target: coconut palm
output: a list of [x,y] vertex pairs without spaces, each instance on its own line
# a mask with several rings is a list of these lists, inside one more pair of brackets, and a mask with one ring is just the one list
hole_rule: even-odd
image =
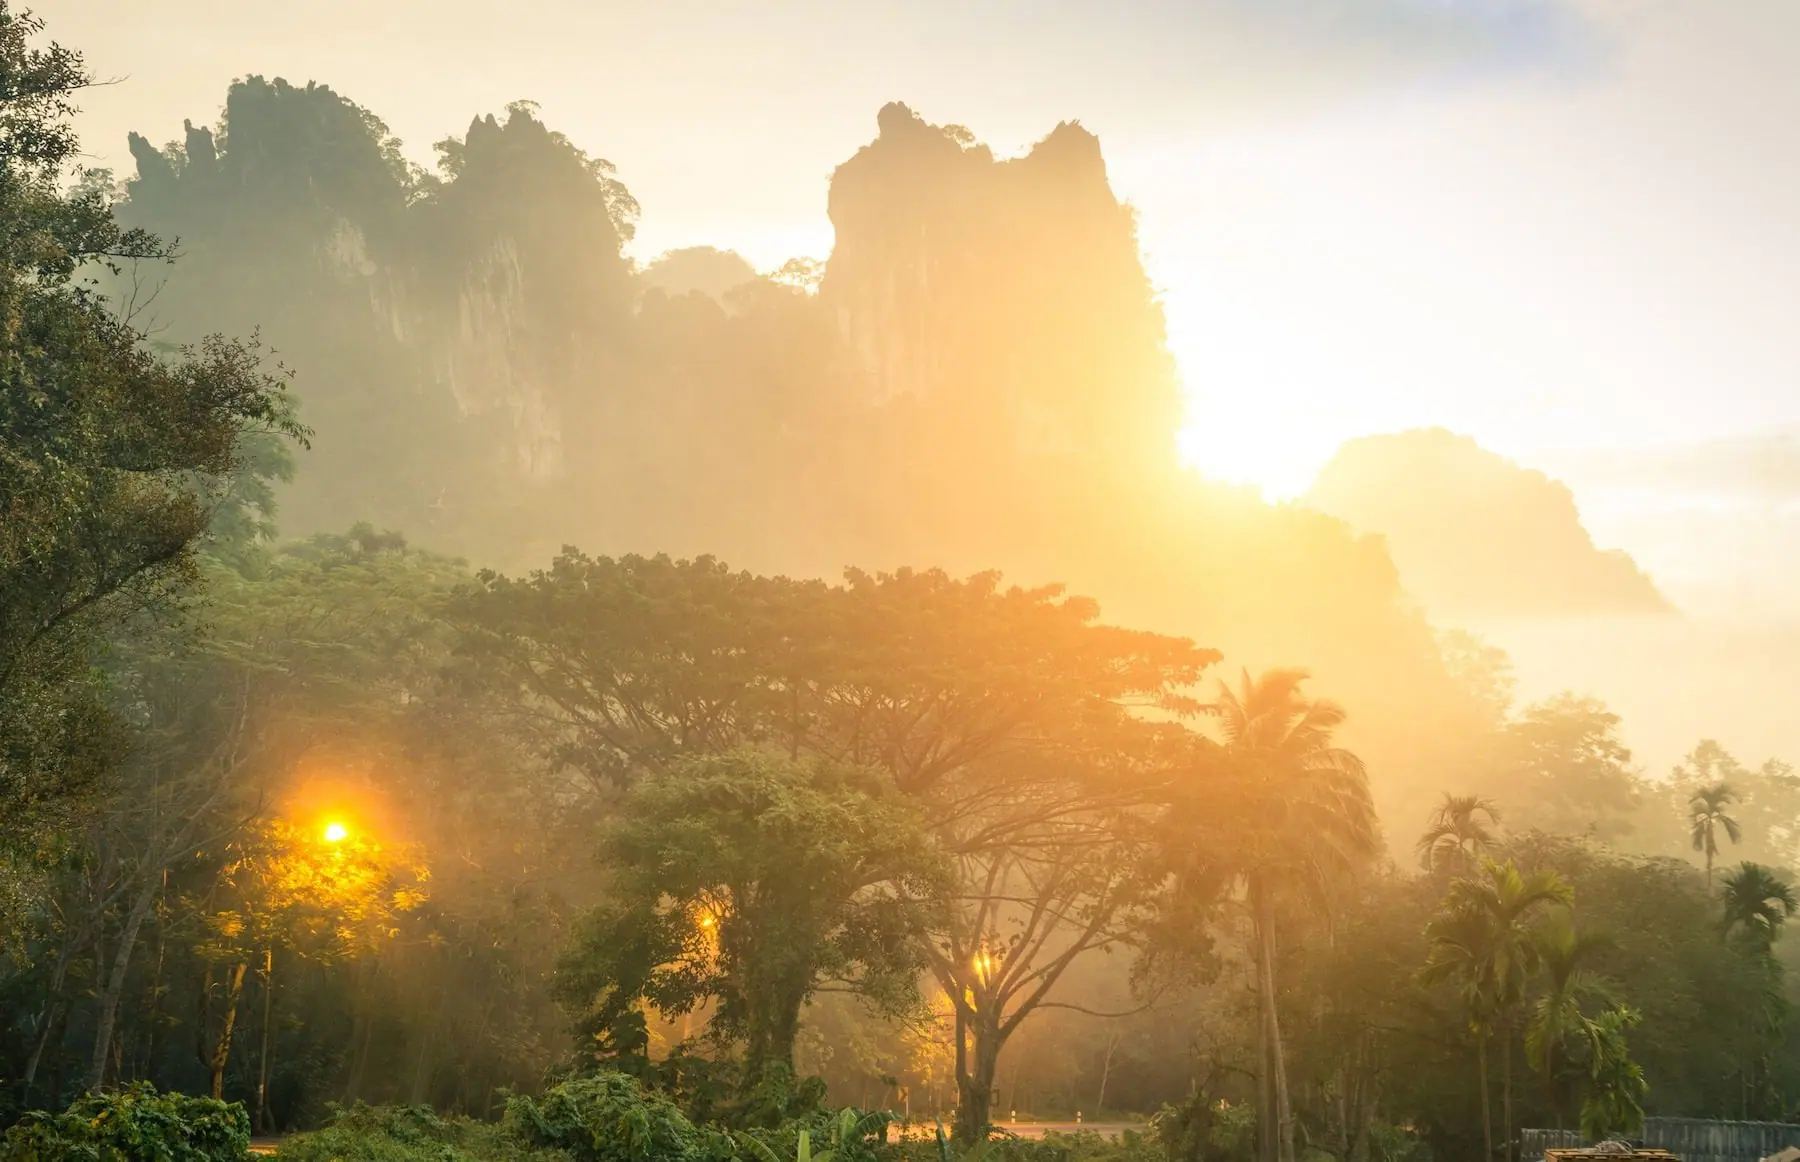
[[1535,934],[1542,990],[1530,1007],[1523,1039],[1529,1065],[1542,1073],[1549,1103],[1561,1129],[1563,1109],[1556,1079],[1568,1057],[1571,1041],[1584,1047],[1586,1060],[1596,1060],[1595,1027],[1583,1013],[1583,1003],[1590,1000],[1611,1002],[1610,991],[1591,966],[1596,954],[1614,945],[1608,934],[1586,931],[1578,932],[1567,915],[1558,915]]
[[1512,1131],[1510,1027],[1527,983],[1540,963],[1540,949],[1529,922],[1546,907],[1570,905],[1573,891],[1557,873],[1547,869],[1524,874],[1512,863],[1484,859],[1478,874],[1452,882],[1438,915],[1427,925],[1428,957],[1419,979],[1425,984],[1456,984],[1477,1042],[1483,1113],[1484,1142],[1490,1159],[1493,1146],[1487,1067],[1487,1045],[1497,1032],[1501,1035],[1503,1052],[1503,1122],[1508,1142]]
[[1768,1087],[1769,1057],[1789,1011],[1780,965],[1772,950],[1786,920],[1794,915],[1798,904],[1793,889],[1772,870],[1746,860],[1723,877],[1720,927],[1727,941],[1735,946],[1742,956],[1743,989],[1757,991],[1760,1003],[1744,1016],[1738,1073],[1741,1098],[1740,1116],[1749,1120],[1753,1106],[1765,1104],[1773,1096]]
[[1592,1140],[1641,1132],[1644,1120],[1643,1099],[1649,1088],[1641,1066],[1630,1057],[1625,1032],[1639,1023],[1640,1015],[1632,1009],[1620,1005],[1603,1013],[1591,1021],[1586,1021],[1590,1042],[1588,1089],[1581,1111],[1581,1129]]
[[1785,920],[1793,916],[1799,905],[1792,888],[1770,869],[1746,860],[1724,878],[1721,927],[1728,936],[1734,936],[1751,950],[1766,953],[1771,950]]
[[1472,909],[1442,911],[1427,927],[1429,949],[1427,965],[1418,973],[1421,983],[1429,985],[1450,984],[1456,986],[1460,1002],[1476,1042],[1482,1127],[1484,1136],[1484,1162],[1491,1162],[1493,1154],[1491,1103],[1487,1051],[1493,1030],[1494,1007],[1489,978],[1490,927],[1486,916]]
[[1266,1157],[1271,1147],[1278,1162],[1294,1162],[1294,1128],[1275,987],[1276,940],[1275,899],[1281,893],[1320,897],[1334,878],[1370,859],[1379,849],[1378,829],[1363,763],[1354,753],[1334,745],[1334,733],[1345,719],[1345,711],[1333,702],[1305,697],[1300,690],[1308,675],[1302,670],[1275,669],[1253,679],[1246,670],[1236,691],[1224,682],[1209,710],[1218,717],[1223,741],[1223,810],[1234,826],[1221,860],[1228,874],[1243,883],[1251,910],[1264,1078],[1269,1088],[1262,1139]]
[[1739,796],[1729,783],[1720,782],[1694,792],[1689,802],[1692,849],[1704,853],[1709,891],[1713,882],[1714,860],[1719,851],[1717,832],[1722,829],[1730,843],[1737,844],[1741,838],[1740,824],[1725,812],[1725,808],[1739,801]]
[[1453,795],[1446,793],[1415,846],[1424,869],[1435,871],[1441,868],[1463,871],[1473,868],[1477,859],[1493,847],[1496,837],[1493,828],[1500,823],[1499,809],[1491,799],[1473,795]]

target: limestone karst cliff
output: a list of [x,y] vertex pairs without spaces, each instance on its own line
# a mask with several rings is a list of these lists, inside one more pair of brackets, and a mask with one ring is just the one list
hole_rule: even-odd
[[1307,503],[1386,540],[1404,584],[1434,615],[1456,618],[1662,613],[1670,607],[1651,580],[1623,552],[1598,550],[1583,525],[1572,494],[1565,485],[1480,447],[1473,439],[1436,428],[1353,440],[1342,447],[1308,492]]
[[1164,342],[1162,315],[1140,261],[1133,215],[1111,191],[1098,138],[1074,123],[1062,123],[1019,158],[999,159],[962,127],[930,125],[902,103],[891,103],[879,111],[877,137],[835,170],[828,207],[836,239],[820,291],[859,367],[866,399],[878,405],[902,399],[982,436],[983,454],[1077,456],[1099,467],[1143,460],[1171,463],[1182,398]]
[[465,136],[440,143],[441,175],[426,175],[408,164],[378,118],[326,87],[252,77],[231,86],[218,133],[188,123],[184,139],[159,150],[139,135],[130,139],[138,175],[127,183],[122,218],[180,240],[184,258],[168,272],[137,272],[157,280],[151,309],[174,340],[192,340],[186,321],[203,318],[241,333],[256,329],[298,377],[296,386],[317,436],[309,465],[286,498],[289,528],[326,527],[352,516],[464,536],[532,508],[531,487],[564,479],[570,413],[588,406],[591,383],[617,375],[634,292],[630,265],[621,252],[636,208],[603,163],[587,157],[521,107],[473,121]]
[[327,88],[252,79],[233,87],[221,135],[195,130],[165,151],[134,140],[139,169],[123,209],[129,220],[182,238],[185,252],[155,304],[178,339],[188,318],[246,332],[258,324],[298,375],[295,388],[318,435],[284,498],[283,527],[294,534],[371,519],[430,545],[511,569],[539,566],[563,543],[598,552],[710,553],[756,571],[831,577],[847,566],[939,565],[959,574],[996,567],[1020,583],[1062,582],[1100,599],[1109,620],[1181,633],[1226,651],[1231,666],[1309,665],[1321,692],[1344,699],[1387,802],[1430,783],[1453,756],[1422,750],[1417,740],[1472,738],[1485,721],[1399,585],[1384,547],[1332,517],[1207,482],[1175,460],[1182,396],[1129,209],[1111,191],[1099,140],[1075,124],[1059,125],[1022,157],[1001,160],[957,126],[932,126],[898,103],[880,111],[876,136],[832,175],[829,204],[836,241],[816,294],[789,280],[758,278],[715,298],[691,281],[656,285],[622,253],[637,208],[619,178],[518,106],[443,144],[436,175],[410,168],[377,119]]

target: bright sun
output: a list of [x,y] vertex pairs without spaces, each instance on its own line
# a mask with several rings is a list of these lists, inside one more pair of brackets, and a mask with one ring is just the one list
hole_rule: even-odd
[[342,823],[334,821],[327,824],[323,833],[324,840],[329,843],[336,843],[346,838],[348,834],[347,828]]

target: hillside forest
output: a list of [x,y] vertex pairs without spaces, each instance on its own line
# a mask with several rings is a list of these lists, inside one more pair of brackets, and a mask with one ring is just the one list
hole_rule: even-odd
[[[639,208],[620,170],[548,126],[528,101],[477,115],[421,169],[374,113],[324,84],[245,76],[204,119],[131,137],[134,174],[87,169],[69,122],[88,75],[79,52],[0,0],[0,1093],[1,1159],[136,1156],[77,1152],[116,1124],[186,1135],[183,1157],[240,1157],[252,1131],[294,1158],[886,1159],[1109,1155],[1183,1162],[1511,1160],[1523,1127],[1628,1136],[1650,1115],[1783,1121],[1800,1117],[1792,875],[1800,860],[1800,774],[1701,737],[1674,769],[1645,769],[1606,704],[1586,694],[1519,700],[1504,651],[1423,611],[1404,577],[1503,601],[1512,552],[1462,574],[1412,562],[1442,527],[1410,512],[1390,543],[1318,508],[1211,481],[1176,455],[1185,404],[1129,208],[1112,195],[1098,138],[1068,122],[1013,159],[894,103],[828,183],[834,250],[766,272],[706,246],[639,263],[627,254]],[[1592,547],[1565,492],[1522,484],[1548,514],[1521,572],[1642,618],[1673,616],[1647,575]],[[1381,519],[1379,476],[1400,452],[1347,448],[1318,494]],[[1124,1139],[987,1140],[995,1127],[1073,1119],[1137,1125]],[[1417,456],[1481,456],[1440,433],[1412,437]]]

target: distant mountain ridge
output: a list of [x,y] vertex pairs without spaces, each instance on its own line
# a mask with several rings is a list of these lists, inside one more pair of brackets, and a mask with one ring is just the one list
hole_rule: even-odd
[[931,124],[897,101],[879,110],[873,138],[833,171],[826,194],[835,241],[820,278],[745,275],[748,265],[723,250],[690,248],[641,270],[624,253],[639,207],[617,174],[517,104],[440,144],[436,174],[410,169],[378,117],[325,86],[250,77],[230,87],[221,134],[195,129],[160,150],[134,137],[138,174],[123,187],[122,218],[181,240],[188,255],[161,283],[155,309],[171,340],[195,339],[198,324],[265,336],[287,364],[315,440],[281,495],[284,533],[340,529],[357,520],[403,530],[418,543],[511,571],[540,566],[565,543],[598,553],[714,554],[738,567],[803,577],[931,564],[961,575],[996,568],[1012,583],[1060,583],[1100,601],[1108,621],[1184,634],[1225,652],[1232,666],[1301,665],[1353,714],[1346,740],[1370,763],[1384,807],[1420,799],[1489,725],[1490,704],[1453,669],[1377,538],[1361,537],[1329,515],[1209,481],[1180,464],[1175,441],[1184,402],[1155,289],[1141,264],[1134,214],[1111,188],[1099,139],[1073,122],[1057,125],[1019,157],[1001,158],[961,126]]
[[1572,492],[1563,484],[1481,447],[1473,438],[1433,428],[1360,438],[1346,442],[1320,474],[1305,498],[1309,505],[1386,540],[1404,586],[1437,618],[1670,613],[1674,609],[1645,572],[1623,551],[1598,549],[1583,524]]

